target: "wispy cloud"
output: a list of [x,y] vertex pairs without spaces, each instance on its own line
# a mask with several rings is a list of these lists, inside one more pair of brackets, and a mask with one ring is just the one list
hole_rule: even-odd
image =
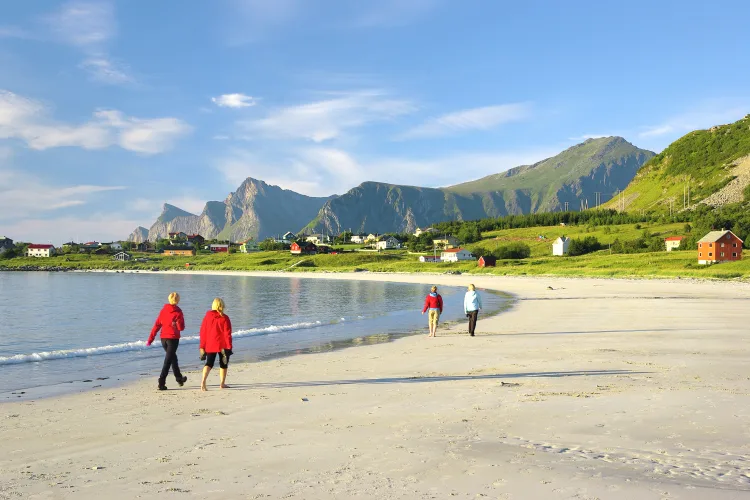
[[749,102],[728,102],[721,100],[707,102],[689,111],[669,118],[658,124],[642,127],[637,137],[649,139],[667,136],[676,137],[697,129],[704,129],[709,127],[733,122],[741,118],[750,112]]
[[302,0],[231,0],[230,14],[225,31],[230,45],[238,45],[263,41],[275,37],[305,32],[329,30],[352,30],[373,28],[389,28],[409,25],[421,18],[444,0],[386,0],[351,2],[327,2],[327,16],[312,23],[307,21],[321,8],[321,4]]
[[249,176],[309,195],[324,196],[335,193],[341,194],[365,181],[374,181],[431,187],[446,186],[479,178],[490,174],[502,172],[516,166],[533,163],[558,153],[558,148],[542,148],[517,151],[464,153],[432,158],[404,158],[394,157],[361,159],[342,149],[320,146],[314,146],[295,150],[283,157],[272,159],[262,157],[255,152],[239,149],[235,150],[215,163],[214,167],[223,174],[229,186],[236,186]]
[[115,85],[131,84],[135,83],[135,80],[126,67],[113,61],[102,55],[86,58],[80,65],[81,68],[89,72],[92,79],[99,82]]
[[362,91],[340,94],[334,98],[275,110],[263,119],[239,122],[240,127],[245,131],[245,139],[255,139],[260,137],[275,138],[291,138],[304,139],[321,142],[337,138],[348,130],[358,128],[370,123],[392,119],[415,111],[415,105],[408,101],[390,98],[386,93],[379,91]]
[[251,107],[256,105],[256,100],[251,96],[239,93],[234,93],[230,94],[226,94],[210,98],[218,107],[238,108]]
[[0,174],[0,220],[17,220],[19,214],[31,215],[51,212],[66,208],[85,204],[92,195],[103,192],[126,189],[121,186],[76,185],[72,186],[52,185],[41,179],[26,173],[9,169],[1,169]]
[[405,139],[416,138],[437,137],[461,133],[472,130],[488,130],[503,124],[528,119],[532,113],[532,106],[528,103],[514,103],[468,109],[443,115],[429,120],[422,124],[408,131],[401,136]]
[[42,150],[51,148],[69,146],[92,150],[118,145],[124,149],[144,154],[156,154],[169,150],[178,139],[191,131],[191,127],[181,120],[169,117],[165,118],[147,119],[129,117],[116,110],[100,110],[95,112],[91,121],[78,125],[72,125],[55,121],[49,118],[47,109],[40,102],[6,91],[0,90],[0,138],[8,139],[13,138],[23,140],[30,148]]

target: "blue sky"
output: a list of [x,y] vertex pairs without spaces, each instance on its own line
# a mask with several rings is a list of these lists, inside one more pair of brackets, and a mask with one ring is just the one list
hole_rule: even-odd
[[247,175],[310,195],[340,194],[366,180],[443,187],[546,158],[591,136],[620,135],[640,147],[658,151],[688,131],[736,120],[750,112],[750,42],[742,34],[750,14],[750,3],[743,1],[601,1],[401,0],[192,0],[155,2],[144,0],[2,2],[0,12],[0,231],[17,240],[49,241],[121,239],[138,225],[150,226],[166,201],[198,214],[207,200],[223,200]]

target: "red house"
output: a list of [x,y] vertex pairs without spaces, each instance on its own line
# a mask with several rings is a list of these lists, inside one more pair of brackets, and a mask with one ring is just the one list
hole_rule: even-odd
[[742,247],[743,241],[729,230],[712,231],[698,241],[698,264],[712,264],[716,263],[736,261],[742,259]]
[[496,258],[491,256],[481,256],[478,261],[478,267],[482,268],[483,267],[495,267],[496,265]]
[[317,253],[317,247],[314,243],[310,242],[302,242],[302,244],[294,241],[291,245],[290,250],[291,254],[300,255],[313,255]]
[[230,245],[228,244],[212,244],[209,246],[209,250],[213,253],[228,253]]

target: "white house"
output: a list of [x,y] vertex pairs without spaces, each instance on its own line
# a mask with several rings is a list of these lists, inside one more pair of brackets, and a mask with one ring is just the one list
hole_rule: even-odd
[[427,255],[427,256],[423,255],[419,257],[419,262],[426,263],[438,263],[441,261],[440,257],[432,256]]
[[55,254],[55,247],[50,244],[30,244],[27,248],[27,257],[50,257]]
[[132,255],[126,252],[122,251],[120,251],[112,257],[113,260],[118,261],[124,262],[125,261],[129,261],[132,259]]
[[111,250],[116,251],[122,251],[123,248],[121,243],[117,242],[114,242],[109,245],[109,246]]
[[363,244],[365,243],[366,235],[362,234],[352,235],[350,242],[357,244]]
[[454,262],[470,260],[475,260],[474,255],[466,249],[458,248],[454,248],[452,249],[448,249],[441,252],[441,262]]
[[666,251],[671,251],[680,247],[684,237],[680,236],[673,236],[665,238],[665,243]]
[[330,236],[322,234],[316,234],[305,237],[305,241],[313,243],[316,245],[318,245],[332,242]]
[[381,236],[378,240],[376,244],[377,251],[378,250],[396,249],[400,248],[401,244],[399,240],[392,236]]
[[459,243],[456,237],[450,236],[434,239],[433,240],[433,244],[436,248],[441,249],[454,249],[459,248]]
[[553,246],[553,253],[552,251],[553,256],[560,256],[567,255],[569,251],[570,238],[564,237],[566,236],[561,236],[554,241]]

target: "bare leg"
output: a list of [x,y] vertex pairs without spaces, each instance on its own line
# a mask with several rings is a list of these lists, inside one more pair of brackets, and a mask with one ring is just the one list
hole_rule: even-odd
[[206,382],[208,375],[211,371],[211,367],[207,366],[204,366],[202,376],[201,387],[201,391],[207,391]]
[[223,389],[229,388],[229,386],[225,384],[226,377],[228,368],[220,368],[220,387]]

